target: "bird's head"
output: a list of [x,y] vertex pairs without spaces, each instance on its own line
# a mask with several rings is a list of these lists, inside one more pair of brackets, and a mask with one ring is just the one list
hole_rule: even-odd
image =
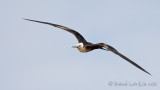
[[72,48],[83,48],[84,44],[83,46],[83,43],[78,43],[80,44],[76,44],[75,46],[72,46]]

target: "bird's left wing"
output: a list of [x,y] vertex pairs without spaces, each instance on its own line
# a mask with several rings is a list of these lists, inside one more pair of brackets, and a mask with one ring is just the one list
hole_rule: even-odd
[[44,24],[47,24],[55,27],[60,28],[73,34],[77,39],[79,43],[82,42],[87,42],[83,36],[81,34],[74,30],[64,26],[56,24],[54,24],[47,22],[38,21],[36,20],[24,19],[25,20],[36,22]]

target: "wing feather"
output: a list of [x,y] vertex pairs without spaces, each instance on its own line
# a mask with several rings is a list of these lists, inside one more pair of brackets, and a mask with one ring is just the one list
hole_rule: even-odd
[[116,49],[111,46],[104,43],[99,43],[97,44],[92,44],[87,46],[88,48],[99,49],[103,49],[104,51],[103,47],[107,49],[105,50],[108,50],[114,53],[119,56],[133,65],[143,71],[150,75],[152,75],[140,66],[125,56],[117,51]]
[[83,36],[79,33],[76,31],[72,29],[68,28],[67,27],[56,24],[54,24],[47,22],[38,21],[36,20],[24,19],[25,20],[36,22],[44,24],[46,24],[59,28],[69,32],[73,34],[77,39],[79,43],[82,42],[87,42]]
[[116,54],[127,61],[141,70],[145,72],[150,75],[152,75],[150,73],[137,64],[122,54],[120,53],[115,49],[111,46],[106,44],[104,44],[105,49],[106,48],[110,51]]

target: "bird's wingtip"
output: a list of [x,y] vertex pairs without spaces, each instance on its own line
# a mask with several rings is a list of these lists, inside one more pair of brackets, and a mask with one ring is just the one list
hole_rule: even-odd
[[24,20],[29,20],[31,19],[21,18]]
[[151,77],[153,75],[149,73],[148,73]]

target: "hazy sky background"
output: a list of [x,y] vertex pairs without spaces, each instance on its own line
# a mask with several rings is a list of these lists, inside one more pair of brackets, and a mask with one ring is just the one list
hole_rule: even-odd
[[[159,90],[160,88],[160,51],[160,0],[1,0],[0,3],[0,90],[118,90]],[[77,40],[72,34],[57,28],[47,25],[26,21],[21,18],[25,18],[49,22],[66,26],[79,32],[89,41],[95,43],[103,42],[113,46],[120,52],[128,57],[152,74],[152,77],[138,69],[115,54],[101,50],[97,50],[87,53],[81,53],[76,49],[70,47],[77,44]],[[128,86],[115,86],[115,83],[126,83]],[[138,83],[142,84],[146,84],[146,86],[139,86]],[[151,87],[148,83],[153,84]]]

